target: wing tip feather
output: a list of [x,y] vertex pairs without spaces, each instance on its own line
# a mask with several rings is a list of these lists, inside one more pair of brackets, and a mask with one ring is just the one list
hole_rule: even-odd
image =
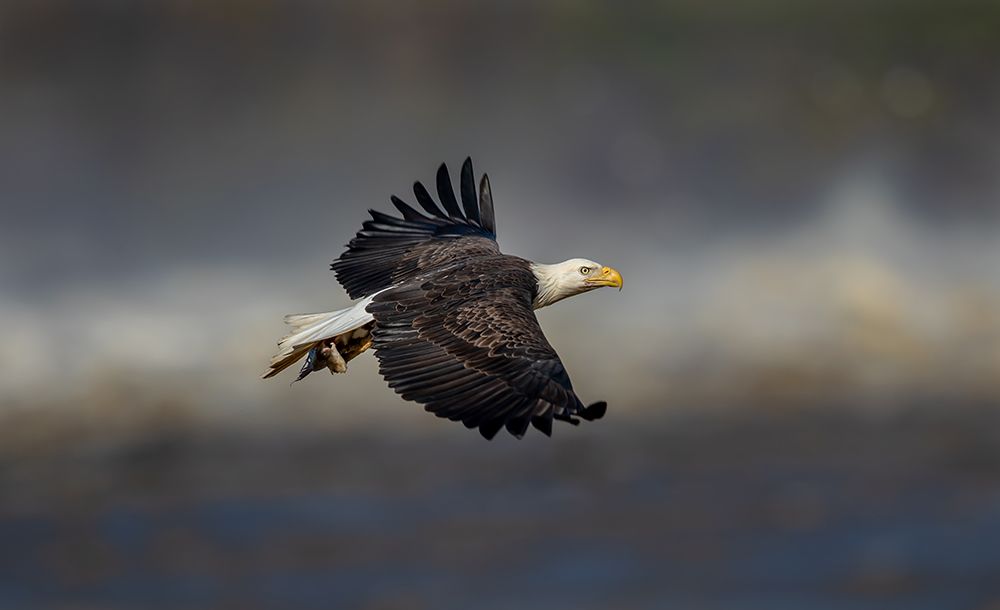
[[491,441],[496,435],[500,429],[504,427],[504,421],[501,419],[496,419],[481,423],[478,427],[479,432],[486,440]]

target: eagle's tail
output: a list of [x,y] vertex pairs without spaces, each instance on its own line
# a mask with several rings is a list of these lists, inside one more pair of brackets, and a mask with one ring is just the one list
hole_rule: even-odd
[[348,308],[331,312],[287,315],[284,320],[291,328],[291,332],[278,342],[279,351],[271,360],[268,370],[261,375],[265,379],[272,377],[309,354],[310,370],[300,374],[300,379],[313,370],[312,365],[318,357],[318,352],[325,342],[330,342],[346,334],[348,341],[352,338],[353,332],[373,322],[373,316],[365,310],[373,297],[369,297]]

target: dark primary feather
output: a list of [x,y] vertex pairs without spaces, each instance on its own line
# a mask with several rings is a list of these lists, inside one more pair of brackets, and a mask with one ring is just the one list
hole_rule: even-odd
[[390,200],[403,217],[399,218],[370,209],[372,219],[363,223],[362,228],[350,242],[347,249],[331,266],[340,282],[352,298],[360,298],[404,281],[420,271],[474,258],[500,254],[496,243],[494,211],[488,179],[483,175],[477,202],[471,158],[463,163],[460,181],[462,208],[458,204],[447,168],[443,163],[436,176],[437,193],[445,210],[440,209],[421,182],[414,183],[414,194],[422,212],[394,196]]
[[494,234],[496,233],[493,203],[490,185],[488,175],[484,173],[480,183],[479,194],[481,222],[484,228]]
[[454,192],[446,164],[442,163],[437,172],[436,177],[436,182],[439,198],[447,213],[452,217],[462,217],[463,215],[458,205]]
[[503,428],[520,438],[531,424],[549,436],[553,418],[576,422],[575,416],[590,420],[604,415],[602,403],[583,407],[557,354],[544,336],[531,307],[537,283],[526,260],[497,254],[466,261],[444,269],[427,271],[411,281],[379,294],[367,309],[375,317],[374,346],[382,374],[392,388],[405,399],[419,402],[436,415],[463,423],[490,439]]
[[460,176],[460,189],[462,201],[466,216],[471,221],[478,224],[480,223],[480,217],[478,201],[476,194],[475,180],[471,158],[467,158],[463,164]]

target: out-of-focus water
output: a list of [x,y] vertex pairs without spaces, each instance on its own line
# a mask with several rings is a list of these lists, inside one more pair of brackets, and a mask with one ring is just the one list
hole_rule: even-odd
[[905,609],[993,608],[1000,603],[1000,455],[996,416],[978,409],[934,410],[871,417],[840,413],[681,415],[640,424],[616,422],[556,430],[556,438],[501,439],[490,444],[460,429],[423,438],[389,439],[379,434],[328,435],[301,431],[271,435],[163,433],[117,447],[79,443],[62,453],[3,461],[0,519],[0,608],[609,608],[896,608]]

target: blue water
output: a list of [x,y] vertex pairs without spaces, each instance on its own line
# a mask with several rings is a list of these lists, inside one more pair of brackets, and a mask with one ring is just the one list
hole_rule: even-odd
[[[835,442],[736,441],[738,430],[697,428],[686,440],[679,431],[630,438],[583,436],[575,440],[476,442],[409,441],[405,444],[355,443],[317,447],[233,445],[223,449],[181,444],[161,455],[134,460],[128,453],[50,465],[68,481],[96,479],[91,487],[64,489],[57,478],[36,484],[31,502],[15,501],[0,516],[0,608],[53,608],[74,605],[90,608],[551,608],[976,609],[1000,602],[1000,462],[980,445],[967,455],[962,444],[942,448],[914,430],[897,436],[861,431],[846,452]],[[4,487],[5,498],[15,499],[16,489]]]

